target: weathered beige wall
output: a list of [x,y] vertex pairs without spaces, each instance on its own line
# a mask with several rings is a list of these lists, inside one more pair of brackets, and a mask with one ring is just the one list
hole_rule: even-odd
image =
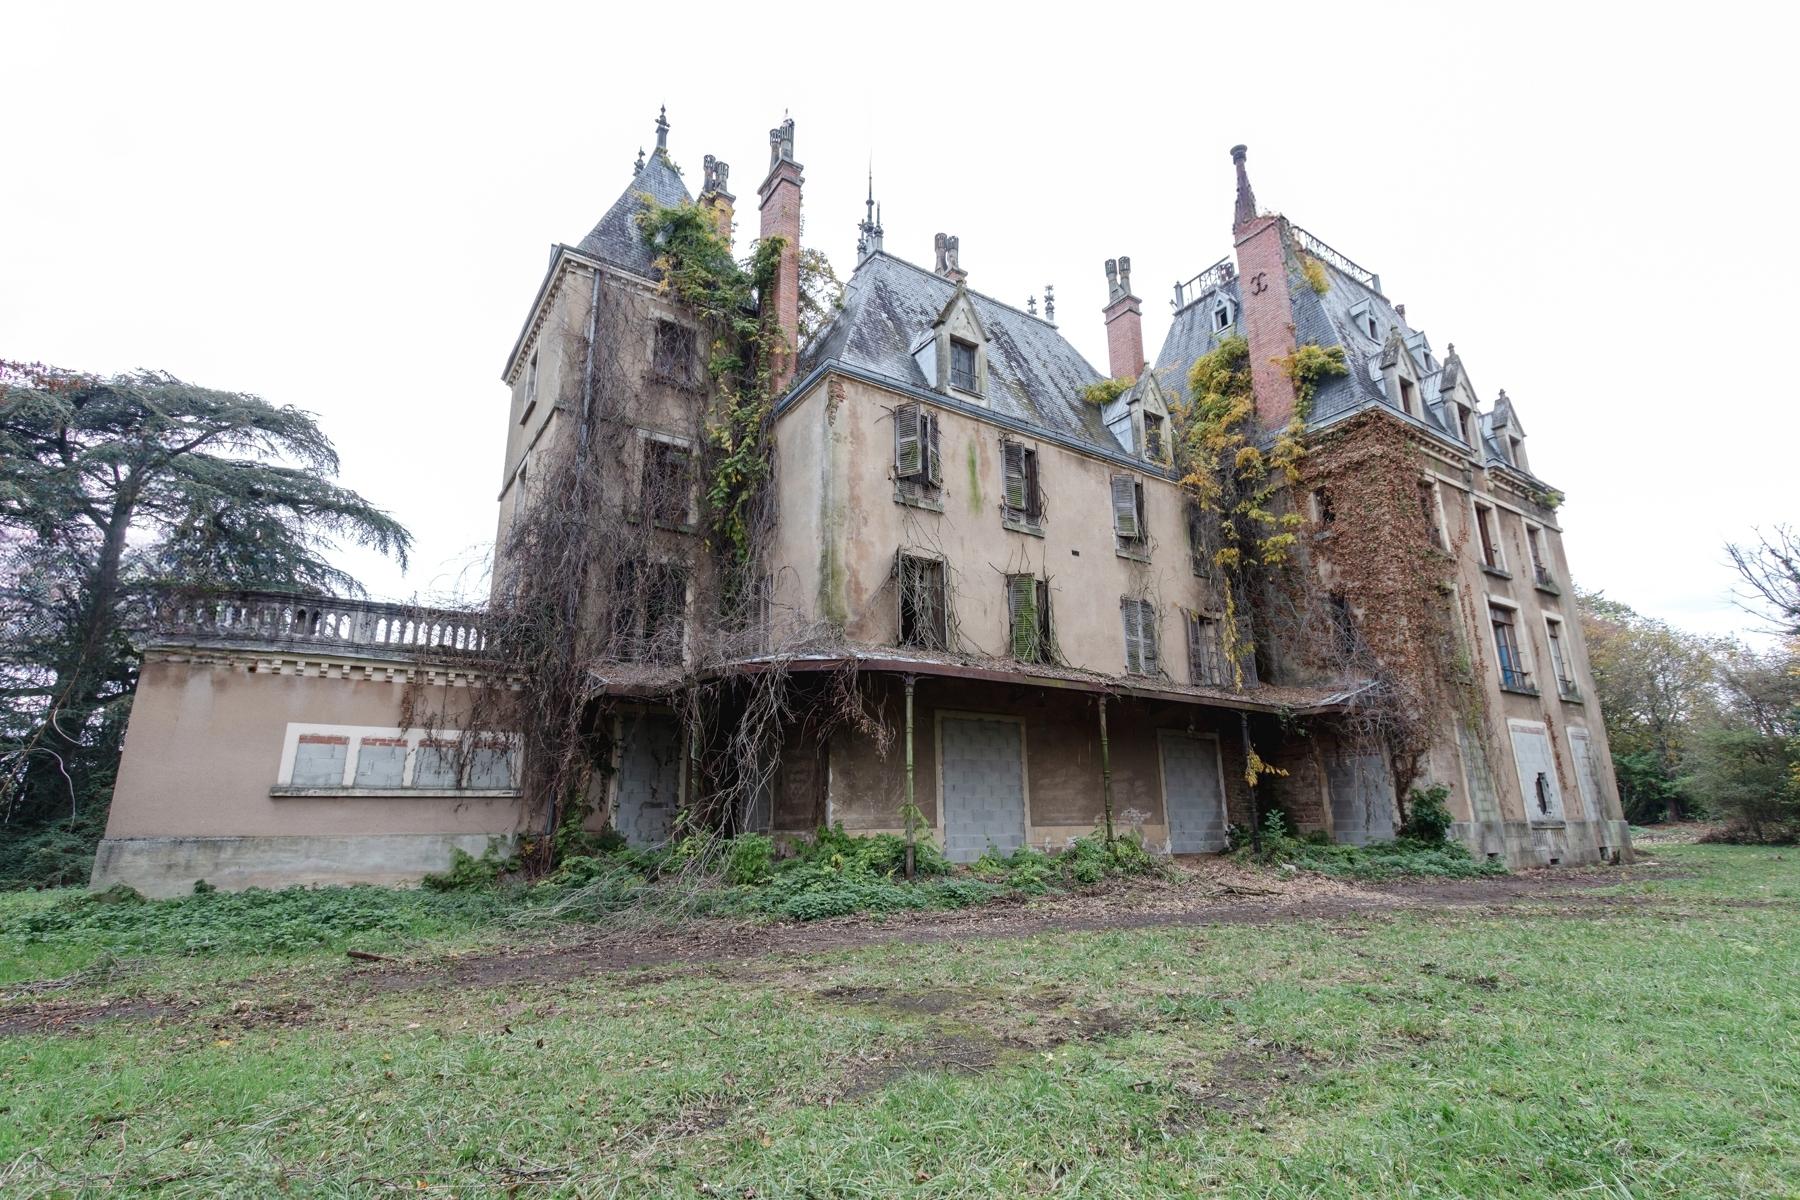
[[[399,727],[403,682],[248,672],[244,664],[267,656],[206,655],[216,661],[193,663],[153,650],[146,658],[132,710],[106,838],[281,836],[438,833],[457,834],[504,834],[518,826],[518,802],[508,798],[431,798],[398,794],[381,797],[273,797],[288,722]],[[453,712],[458,708],[456,688],[437,688],[429,699]],[[306,669],[316,671],[330,661],[312,658]]]
[[[842,619],[849,638],[872,645],[892,645],[899,632],[899,597],[892,570],[898,549],[943,558],[948,563],[956,650],[1004,659],[1008,641],[1004,574],[1028,572],[1050,580],[1054,635],[1069,666],[1113,674],[1124,672],[1124,640],[1119,605],[1124,596],[1148,597],[1157,605],[1164,670],[1177,682],[1188,682],[1185,631],[1177,607],[1206,607],[1211,597],[1193,573],[1179,488],[1157,474],[1132,469],[1040,439],[1018,438],[1038,450],[1045,509],[1042,537],[1006,529],[1000,516],[1001,429],[953,409],[939,408],[943,462],[942,513],[894,500],[892,411],[912,398],[848,377],[832,416],[822,386],[780,418],[783,483],[777,557],[782,576],[796,581],[783,595],[816,619]],[[1133,474],[1145,483],[1150,562],[1141,563],[1115,553],[1109,483],[1114,473]]]

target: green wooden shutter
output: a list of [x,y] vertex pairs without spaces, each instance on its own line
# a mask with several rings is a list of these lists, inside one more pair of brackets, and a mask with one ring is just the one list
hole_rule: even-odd
[[1141,636],[1139,630],[1137,602],[1131,599],[1124,599],[1121,603],[1121,610],[1125,647],[1125,664],[1127,673],[1139,673],[1141,669]]
[[1011,634],[1011,651],[1013,656],[1023,661],[1037,661],[1039,657],[1039,637],[1038,580],[1032,575],[1012,575],[1007,577],[1009,622]]
[[1021,457],[1023,462],[1025,481],[1025,514],[1028,521],[1035,524],[1041,519],[1041,498],[1039,488],[1039,463],[1037,451],[1022,449]]
[[923,443],[921,437],[921,411],[915,403],[901,406],[895,410],[895,467],[896,477],[902,479],[917,478],[921,473],[922,467]]

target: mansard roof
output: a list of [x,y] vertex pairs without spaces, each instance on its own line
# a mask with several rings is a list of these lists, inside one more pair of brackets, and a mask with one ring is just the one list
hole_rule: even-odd
[[[1050,323],[964,286],[963,290],[986,337],[988,384],[985,407],[996,413],[1115,456],[1125,451],[1103,424],[1098,408],[1082,400],[1081,391],[1103,377]],[[916,389],[935,390],[935,381],[926,378],[912,352],[949,307],[959,288],[955,282],[879,250],[860,263],[846,284],[843,307],[802,352],[799,365],[802,375],[833,361]]]
[[637,225],[636,217],[649,206],[646,197],[664,207],[691,202],[692,197],[684,181],[664,151],[652,154],[596,225],[576,247],[583,254],[640,276],[651,277],[654,273],[655,252],[645,241]]
[[1153,369],[1165,394],[1182,402],[1188,399],[1188,377],[1195,361],[1215,349],[1225,339],[1242,333],[1241,315],[1223,330],[1217,329],[1214,314],[1221,299],[1230,303],[1232,314],[1242,314],[1239,282],[1234,273],[1181,308],[1175,313]]

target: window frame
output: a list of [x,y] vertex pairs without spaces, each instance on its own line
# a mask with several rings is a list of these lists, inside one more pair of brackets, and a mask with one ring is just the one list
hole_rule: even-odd
[[[1012,573],[1004,576],[1005,599],[1007,615],[1007,656],[1021,662],[1045,664],[1055,662],[1055,653],[1049,588],[1047,580],[1030,573]],[[1022,631],[1020,622],[1027,610],[1021,603],[1021,592],[1030,593],[1029,610],[1032,628]]]
[[[1040,533],[1042,524],[1041,456],[1037,447],[1009,437],[1001,437],[1001,460],[1002,476],[1001,499],[1002,521],[1007,527],[1023,532]],[[1015,477],[1017,481],[1020,504],[1012,504]]]
[[[1115,542],[1115,552],[1118,556],[1149,562],[1149,538],[1147,528],[1146,500],[1142,478],[1134,474],[1116,473],[1109,476],[1109,498]],[[1132,499],[1128,507],[1122,500],[1122,489],[1128,485],[1132,491]],[[1129,507],[1132,532],[1126,532],[1122,519],[1126,514]]]
[[[473,797],[518,795],[520,742],[516,736],[490,731],[459,731],[447,739],[424,729],[289,722],[285,728],[275,781],[268,790],[271,797],[292,796]],[[339,782],[293,783],[299,745],[313,739],[340,739],[347,749]],[[473,739],[469,760],[458,764],[459,778],[455,786],[417,783],[419,761],[425,750],[457,745],[464,736]],[[405,746],[406,752],[399,786],[383,786],[357,782],[364,743],[386,748]],[[504,749],[510,786],[502,788],[468,786],[474,755],[496,749]]]
[[[696,460],[693,446],[685,439],[649,430],[639,430],[641,456],[639,474],[638,513],[641,519],[647,520],[657,527],[692,533],[697,525],[696,502],[697,481],[694,468]],[[685,466],[681,473],[683,484],[679,520],[672,518],[665,513],[651,511],[652,471],[661,456],[668,456],[672,451],[684,460]]]
[[[1489,635],[1495,651],[1496,665],[1502,690],[1519,694],[1540,695],[1540,691],[1532,682],[1533,664],[1518,632],[1519,606],[1489,595],[1487,599],[1489,611]],[[1502,621],[1499,614],[1506,614]]]
[[[614,563],[613,593],[607,649],[613,661],[670,665],[686,663],[687,659],[692,580],[688,565],[676,561],[633,558]],[[672,622],[666,618],[666,607],[678,587],[680,593]],[[672,625],[675,631],[673,657],[661,634]],[[629,587],[629,604],[621,604],[620,594]],[[641,576],[622,584],[623,575]]]
[[[693,327],[668,317],[656,317],[652,335],[651,370],[653,377],[682,386],[692,386],[697,378],[698,332]],[[666,345],[670,333],[678,344],[672,348]]]
[[1189,685],[1204,687],[1227,687],[1222,639],[1222,624],[1217,617],[1194,609],[1183,609],[1188,642]]
[[1161,675],[1159,622],[1156,606],[1147,598],[1132,596],[1121,597],[1121,613],[1124,642],[1125,674],[1149,677]]
[[[947,364],[948,382],[950,388],[972,396],[982,396],[981,379],[980,346],[974,342],[952,335],[948,339],[948,360]],[[968,368],[965,373],[958,366],[959,351],[967,353]]]
[[[894,431],[894,448],[893,467],[897,502],[919,504],[936,508],[942,489],[941,415],[929,406],[916,401],[908,401],[893,409]],[[907,451],[909,445],[916,445],[917,462],[909,466]]]
[[[898,617],[894,644],[917,649],[948,651],[951,635],[949,573],[947,562],[941,557],[912,553],[904,549],[896,552],[895,566]],[[917,580],[921,575],[934,576],[938,599],[935,638],[926,640],[908,638],[909,610],[913,614],[911,623],[917,625],[919,609],[917,601],[908,599],[916,594]]]
[[1481,563],[1483,570],[1510,579],[1499,529],[1497,507],[1471,496],[1471,501],[1477,544],[1482,554]]

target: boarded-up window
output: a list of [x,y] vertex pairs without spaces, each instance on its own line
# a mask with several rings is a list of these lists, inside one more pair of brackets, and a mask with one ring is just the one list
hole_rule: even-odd
[[417,750],[413,780],[413,786],[417,788],[455,788],[459,786],[459,775],[458,748],[455,742],[423,741]]
[[897,479],[909,482],[915,489],[934,490],[941,486],[942,475],[939,419],[935,413],[917,404],[907,404],[895,409],[895,474]]
[[1008,440],[1002,442],[1003,494],[1002,498],[1004,518],[1008,521],[1034,526],[1041,522],[1041,503],[1039,487],[1039,457],[1037,451],[1018,442]]
[[1147,600],[1125,597],[1121,602],[1125,647],[1126,672],[1132,674],[1153,675],[1159,672],[1156,613],[1154,606]]
[[1025,662],[1042,662],[1051,660],[1050,602],[1047,582],[1032,575],[1020,574],[1006,577],[1009,630],[1009,651],[1013,657]]
[[939,560],[902,554],[898,557],[897,570],[900,586],[900,644],[929,649],[945,649],[948,643],[948,627],[944,563]]
[[1134,553],[1142,553],[1147,543],[1145,528],[1143,485],[1136,477],[1129,475],[1112,475],[1110,485],[1111,505],[1117,550]]
[[1202,686],[1224,686],[1225,680],[1219,623],[1216,619],[1191,610],[1186,616],[1190,683]]
[[349,746],[347,737],[336,735],[302,734],[298,740],[290,782],[294,786],[338,786],[343,785]]
[[647,439],[645,443],[642,479],[642,510],[648,519],[663,525],[684,526],[689,523],[690,495],[692,487],[691,453],[684,447],[655,439]]
[[653,369],[661,377],[683,384],[691,382],[694,375],[695,353],[695,335],[693,330],[674,321],[658,320],[656,330]]
[[362,737],[359,744],[354,777],[354,786],[370,788],[397,788],[403,786],[408,747],[404,737]]
[[469,756],[469,771],[468,786],[473,789],[510,790],[514,785],[515,770],[513,749],[501,742],[485,742],[474,745]]
[[1515,719],[1508,723],[1527,819],[1534,821],[1559,821],[1565,818],[1556,769],[1546,728],[1542,723]]

